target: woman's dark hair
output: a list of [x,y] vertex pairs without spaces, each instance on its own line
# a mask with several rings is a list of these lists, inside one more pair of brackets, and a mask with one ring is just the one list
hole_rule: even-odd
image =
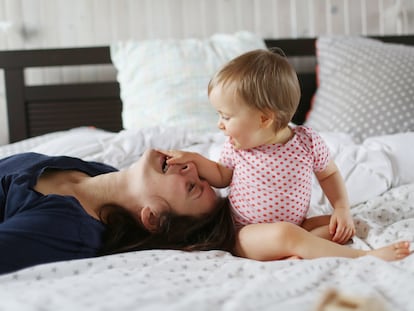
[[104,244],[99,255],[104,255],[138,250],[159,249],[171,249],[188,251],[201,250],[223,250],[232,252],[235,242],[235,228],[229,206],[228,198],[219,198],[216,206],[213,212],[202,217],[186,216],[175,215],[170,213],[162,216],[160,227],[157,232],[150,232],[139,222],[121,207],[111,206],[104,219],[107,229],[104,235]]

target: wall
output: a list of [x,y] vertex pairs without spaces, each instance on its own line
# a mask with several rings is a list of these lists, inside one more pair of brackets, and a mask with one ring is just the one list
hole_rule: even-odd
[[[414,34],[414,0],[408,0],[70,0],[0,0],[0,49],[29,49],[34,48],[107,45],[116,40],[162,38],[205,37],[217,32],[234,32],[240,30],[248,30],[267,38],[300,37],[311,37],[323,34],[373,35],[378,34]],[[114,80],[115,72],[110,68],[78,68],[68,69],[30,70],[27,75],[28,83],[61,81]],[[6,110],[4,95],[4,78],[0,74],[0,145],[8,142]]]

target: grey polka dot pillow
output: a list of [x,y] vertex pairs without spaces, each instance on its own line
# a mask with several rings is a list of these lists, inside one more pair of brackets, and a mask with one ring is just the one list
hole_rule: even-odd
[[348,36],[321,36],[317,41],[318,80],[319,86],[314,98],[312,109],[305,123],[319,131],[330,131],[350,133],[358,143],[368,137],[402,132],[414,131],[414,47],[385,43],[373,39]]

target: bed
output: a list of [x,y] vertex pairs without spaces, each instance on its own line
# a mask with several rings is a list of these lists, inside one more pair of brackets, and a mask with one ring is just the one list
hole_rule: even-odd
[[[121,169],[131,164],[148,147],[194,150],[217,160],[224,137],[215,127],[215,115],[206,110],[205,86],[209,76],[225,59],[252,48],[281,47],[296,67],[302,90],[301,104],[293,120],[295,124],[308,124],[316,128],[326,140],[333,156],[346,181],[358,233],[349,247],[372,249],[403,239],[414,241],[414,46],[414,36],[357,37],[343,36],[326,36],[298,39],[261,39],[244,32],[232,36],[216,35],[204,40],[150,40],[144,45],[133,41],[115,43],[111,46],[38,50],[0,51],[0,68],[4,69],[10,143],[0,147],[0,157],[26,151],[77,156],[87,160],[103,161]],[[326,293],[333,290],[349,298],[348,309],[355,305],[376,306],[375,310],[414,310],[414,256],[390,263],[369,256],[356,259],[331,258],[261,262],[235,257],[223,251],[184,252],[169,250],[150,250],[40,265],[0,276],[0,310],[319,310],[324,310]],[[117,70],[117,81],[42,85],[26,85],[24,74],[28,67],[114,64]],[[314,182],[310,215],[329,213],[329,206],[318,185]],[[207,59],[209,67],[195,67]],[[184,54],[188,58],[184,63],[178,63]],[[173,89],[166,92],[162,90],[164,84]],[[219,53],[214,61],[210,53]],[[150,67],[165,62],[164,67]]]

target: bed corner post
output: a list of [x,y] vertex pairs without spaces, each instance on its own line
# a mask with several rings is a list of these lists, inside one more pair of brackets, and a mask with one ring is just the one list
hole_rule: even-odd
[[22,68],[16,69],[10,69],[8,68],[4,70],[5,74],[6,96],[7,110],[8,118],[9,138],[9,142],[12,143],[22,139],[27,138],[28,133],[27,130],[27,121],[24,97],[24,74]]

